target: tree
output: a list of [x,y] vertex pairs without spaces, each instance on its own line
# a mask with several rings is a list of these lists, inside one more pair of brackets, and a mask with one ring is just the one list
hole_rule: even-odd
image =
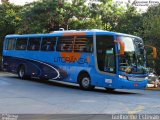
[[1,2],[2,4],[7,3],[9,3],[9,0],[1,0]]
[[[68,18],[68,21],[69,29],[93,29],[100,28],[101,24],[101,21],[99,19],[93,18],[91,13],[90,10],[89,6],[88,6],[84,4],[85,0],[73,0],[73,1],[70,5],[70,3],[64,5],[64,11],[65,9],[64,16],[69,15],[67,18]],[[66,19],[65,23],[67,21]]]
[[[18,12],[21,8],[22,7],[11,4],[7,2],[8,3],[4,3],[0,5],[0,37],[1,35],[0,42],[0,49],[1,47],[0,51],[3,51],[2,50],[3,40],[5,36],[6,35],[10,34],[14,34],[16,30],[16,28],[18,25],[18,23],[20,20],[21,19],[19,15],[17,14]],[[1,52],[0,53],[1,55]]]
[[123,12],[125,10],[122,7],[117,4],[112,1],[114,0],[99,0],[100,3],[99,4],[95,4],[93,3],[91,8],[93,8],[90,11],[92,15],[91,17],[95,19],[97,19],[97,21],[100,21],[101,25],[101,29],[113,31],[115,31],[115,27],[117,24],[119,18]]
[[117,22],[117,26],[115,27],[115,31],[129,34],[136,35],[140,36],[142,31],[143,31],[142,20],[143,20],[142,18],[143,16],[139,13],[137,12],[136,8],[129,4],[127,4],[127,6],[126,10],[122,13]]
[[158,53],[157,55],[158,59],[157,57],[155,68],[157,73],[160,74],[160,61],[159,63],[160,59],[160,43],[159,45],[160,41],[160,5],[156,6],[153,6],[149,8],[147,12],[143,15],[143,25],[144,31],[143,35],[145,40],[145,43],[156,47],[157,49],[157,53]]
[[29,33],[43,33],[55,30],[57,28],[59,24],[59,19],[57,11],[58,8],[56,7],[59,7],[59,3],[58,0],[38,0],[40,1],[30,3],[23,6],[23,8],[20,12],[21,17],[22,15],[22,20],[20,22],[19,26],[17,30],[17,33],[22,33],[20,34]]
[[88,6],[84,5],[84,1],[86,0],[73,0],[72,3],[68,3],[63,0],[59,1],[51,0],[42,0],[28,4],[24,6],[21,12],[22,19],[17,30],[18,33],[44,33],[52,31],[59,30],[59,28],[72,29],[81,29],[90,28],[90,29],[98,27],[99,26],[95,24],[101,22],[96,22],[96,20],[92,18],[91,17],[90,15]]

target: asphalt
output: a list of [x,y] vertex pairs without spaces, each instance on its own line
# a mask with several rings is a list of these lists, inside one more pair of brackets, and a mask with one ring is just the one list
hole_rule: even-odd
[[53,81],[26,80],[21,80],[15,75],[7,73],[0,73],[0,113],[28,114],[121,114],[140,114],[144,113],[149,114],[160,114],[160,107],[159,102],[160,98],[159,91],[147,90],[133,90],[122,89],[124,90],[118,89],[113,92],[107,91],[102,88],[97,88],[92,91],[84,91],[79,88],[78,85],[65,83],[61,83]]

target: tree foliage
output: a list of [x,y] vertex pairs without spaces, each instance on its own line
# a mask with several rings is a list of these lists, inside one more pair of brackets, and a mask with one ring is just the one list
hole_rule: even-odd
[[[146,44],[156,46],[158,49],[158,55],[157,66],[160,66],[158,62],[160,59],[160,43],[159,45],[160,39],[160,6],[153,6],[148,9],[146,13],[140,13],[130,4],[125,8],[115,3],[111,0],[98,0],[100,1],[99,5],[94,3],[89,5],[84,4],[85,0],[72,0],[72,3],[68,2],[65,0],[38,0],[38,1],[27,4],[23,6],[19,6],[12,4],[8,2],[3,2],[0,6],[0,36],[4,37],[4,36],[8,34],[12,34],[41,33],[46,33],[57,30],[60,28],[71,29],[101,29],[119,32],[131,34],[140,36],[140,37],[144,38]],[[156,67],[157,71],[160,71],[158,67]],[[0,44],[2,47],[2,39]]]
[[10,4],[7,2],[2,2],[4,3],[0,5],[0,53],[2,54],[3,42],[4,36],[8,34],[14,34],[16,31],[16,29],[20,20],[21,20],[21,18],[18,14],[18,13],[21,8],[20,6],[16,6],[12,4]]
[[119,32],[131,34],[136,35],[141,35],[142,30],[143,32],[142,20],[143,16],[139,13],[137,11],[133,6],[129,5],[127,5],[126,11],[122,14],[118,20],[117,26],[115,27],[115,31],[119,31]]
[[21,19],[19,15],[17,14],[21,8],[20,6],[16,6],[12,4],[4,3],[5,4],[1,4],[0,7],[0,36],[4,36],[8,34],[14,34],[15,32],[15,30],[18,25],[18,23],[20,20]]
[[147,12],[143,15],[143,25],[144,31],[143,36],[146,43],[147,44],[153,46],[155,46],[157,49],[157,58],[158,56],[157,61],[155,67],[156,70],[159,75],[160,73],[160,61],[159,63],[160,59],[160,5],[156,6],[153,6],[149,8]]
[[57,5],[58,7],[58,2],[55,0],[42,0],[35,2],[28,4],[24,5],[20,12],[22,19],[20,22],[19,26],[17,30],[17,33],[45,33],[43,32],[51,31],[55,26],[59,25],[59,22],[60,20],[58,16]]

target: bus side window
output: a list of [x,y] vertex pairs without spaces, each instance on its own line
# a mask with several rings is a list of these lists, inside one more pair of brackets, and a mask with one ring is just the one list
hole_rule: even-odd
[[34,51],[39,51],[41,38],[40,37],[38,38],[29,38],[28,44],[28,48],[26,49]]
[[10,39],[6,39],[6,43],[5,48],[7,50],[14,50],[16,42],[16,39],[14,38],[8,38]]
[[41,51],[54,51],[54,47],[56,43],[56,37],[44,37],[42,41],[41,47]]
[[83,37],[78,37],[75,39],[75,43],[74,50],[76,52],[93,52],[93,37],[87,37],[89,36],[85,37],[81,36]]
[[93,52],[93,38],[89,37],[91,38],[87,38],[86,45],[86,52]]
[[28,38],[18,38],[17,41],[16,46],[16,50],[26,50],[27,46],[27,42]]
[[57,51],[71,52],[73,49],[74,37],[72,36],[67,36],[65,37],[60,37],[58,41],[57,48],[56,47]]

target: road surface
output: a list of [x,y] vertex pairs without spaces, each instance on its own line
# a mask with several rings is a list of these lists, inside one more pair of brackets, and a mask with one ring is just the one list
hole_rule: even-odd
[[114,92],[108,92],[102,88],[97,88],[93,91],[84,91],[79,89],[78,85],[63,84],[51,81],[47,82],[42,81],[38,80],[21,80],[15,75],[8,73],[1,72],[0,75],[0,113],[24,114],[119,114],[117,113],[126,114],[156,114],[160,113],[160,91],[140,90],[122,90],[118,89]]

